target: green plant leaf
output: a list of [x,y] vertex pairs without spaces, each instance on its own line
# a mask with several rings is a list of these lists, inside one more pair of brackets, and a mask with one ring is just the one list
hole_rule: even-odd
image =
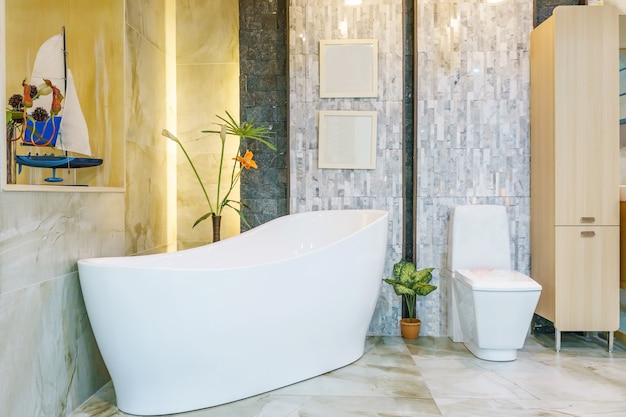
[[413,295],[415,294],[414,290],[407,286],[402,282],[397,280],[385,279],[384,280],[384,281],[392,286],[396,294],[400,296],[405,295]]
[[409,262],[405,262],[401,267],[399,273],[398,279],[406,285],[409,286],[413,283],[415,274],[415,265]]
[[[190,165],[200,185],[208,205],[211,212],[210,215],[214,210],[211,201],[208,195],[207,191],[201,178],[194,164],[179,138],[177,137],[166,129],[163,129],[161,134],[171,140],[178,144]],[[197,219],[192,228],[202,221],[206,219],[204,216]]]
[[7,109],[6,110],[6,122],[8,123],[13,120],[22,120],[24,117],[24,112],[22,111],[18,111]]
[[250,224],[248,222],[242,210],[236,208],[232,206],[228,206],[230,207],[237,212],[237,213],[240,217],[240,218],[245,225],[246,227],[251,228]]
[[[268,128],[264,126],[255,126],[253,119],[247,122],[237,123],[230,113],[226,111],[227,119],[217,114],[216,117],[223,121],[226,127],[226,133],[232,135],[237,136],[241,139],[246,138],[258,141],[269,147],[269,148],[276,151],[277,147],[267,140],[273,137],[273,132]],[[214,130],[203,130],[202,133],[220,133],[220,131]]]
[[421,296],[425,296],[437,289],[437,287],[429,284],[421,284],[421,285],[414,289],[416,294]]
[[248,208],[248,206],[240,201],[228,200],[226,206],[230,207],[232,209],[238,214],[240,218],[243,222],[248,228],[252,228],[251,227],[246,218],[242,210],[230,204],[230,203],[234,203],[239,205],[240,207],[244,207]]
[[409,262],[405,260],[402,260],[398,262],[393,266],[393,275],[395,279],[399,279],[401,274],[402,269],[405,265],[409,263]]
[[431,272],[432,272],[434,268],[427,268],[415,272],[415,280],[421,283],[427,284],[432,280],[432,276]]
[[194,223],[192,227],[193,228],[200,223],[213,215],[212,211],[207,213],[197,219]]

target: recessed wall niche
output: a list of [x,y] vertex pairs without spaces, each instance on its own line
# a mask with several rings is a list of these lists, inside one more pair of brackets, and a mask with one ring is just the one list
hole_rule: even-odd
[[[100,166],[76,169],[57,168],[54,176],[63,178],[63,182],[46,182],[45,178],[53,177],[52,169],[45,168],[32,168],[22,165],[21,173],[16,172],[15,181],[8,181],[11,158],[6,155],[11,142],[2,141],[2,180],[3,190],[71,191],[93,191],[104,188],[119,189],[124,188],[124,134],[125,130],[124,91],[124,1],[88,2],[77,0],[61,0],[53,2],[41,0],[29,0],[25,2],[7,2],[5,8],[5,97],[1,97],[7,106],[10,95],[23,93],[22,80],[31,78],[35,58],[40,46],[49,38],[65,30],[66,37],[67,65],[72,71],[78,98],[87,126],[92,157],[104,160]],[[16,154],[52,154],[52,150],[44,147],[24,146],[16,142]],[[69,154],[80,158],[87,155]],[[67,96],[62,103],[67,104]]]

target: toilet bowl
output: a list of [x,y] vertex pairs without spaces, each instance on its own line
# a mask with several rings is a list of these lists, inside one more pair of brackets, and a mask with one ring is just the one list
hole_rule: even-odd
[[456,342],[462,342],[477,358],[494,361],[510,361],[516,359],[518,349],[522,348],[541,292],[540,284],[520,272],[511,269],[510,241],[507,215],[505,207],[493,205],[469,205],[454,207],[450,219],[448,265],[451,279],[449,303],[450,319],[448,325],[450,338]]

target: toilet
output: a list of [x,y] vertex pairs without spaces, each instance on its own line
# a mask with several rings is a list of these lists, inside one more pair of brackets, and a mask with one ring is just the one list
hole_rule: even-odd
[[452,281],[450,287],[452,293],[449,298],[449,337],[455,342],[462,342],[477,358],[493,361],[511,361],[516,359],[518,349],[522,348],[541,292],[541,285],[526,275],[511,269],[510,239],[507,214],[504,206],[492,205],[461,205],[453,208],[450,216],[449,235],[448,267]]

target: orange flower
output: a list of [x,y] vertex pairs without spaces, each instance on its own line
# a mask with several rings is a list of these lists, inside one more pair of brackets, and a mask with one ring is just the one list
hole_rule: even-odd
[[247,150],[244,156],[237,155],[235,159],[243,165],[246,169],[250,169],[250,167],[257,169],[258,167],[256,163],[253,159],[253,153],[249,150]]

